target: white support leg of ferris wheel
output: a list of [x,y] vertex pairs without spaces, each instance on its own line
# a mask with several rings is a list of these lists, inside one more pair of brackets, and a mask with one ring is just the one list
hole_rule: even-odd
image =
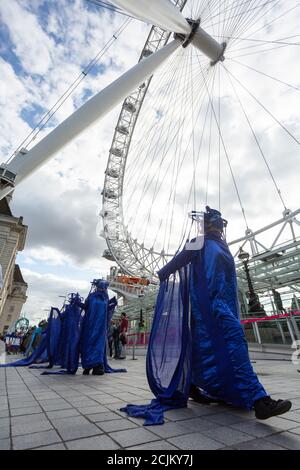
[[148,23],[158,26],[165,30],[183,34],[189,34],[191,31],[191,27],[178,8],[168,0],[112,0],[112,2],[134,16],[147,22]]
[[[179,40],[175,40],[170,43],[155,53],[140,62],[88,101],[39,142],[38,144],[28,151],[19,152],[8,164],[2,164],[0,167],[0,200],[12,191],[16,185],[35,171],[51,157],[82,132],[101,118],[130,94],[135,89],[154,73],[160,66],[181,44]],[[8,179],[11,174],[15,181],[11,184],[7,183]]]
[[[194,46],[211,59],[213,65],[220,60],[224,60],[223,54],[226,46],[225,44],[220,44],[200,27],[200,18],[192,19],[188,22],[178,8],[168,0],[112,0],[112,2],[136,17],[160,27],[165,30],[184,35],[188,45],[191,41]],[[196,24],[193,30],[192,23]]]

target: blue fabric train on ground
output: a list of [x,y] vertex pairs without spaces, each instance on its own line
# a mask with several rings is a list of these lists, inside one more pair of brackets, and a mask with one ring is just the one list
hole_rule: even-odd
[[[78,293],[69,295],[67,301],[61,311],[56,308],[51,308],[46,331],[42,333],[42,339],[36,350],[27,358],[11,363],[0,365],[0,367],[10,367],[29,366],[33,368],[46,369],[42,375],[76,374],[81,356],[84,369],[93,369],[94,375],[101,375],[105,372],[126,372],[126,369],[112,369],[107,362],[106,353],[106,342],[109,323],[117,303],[115,297],[109,300],[107,291],[108,283],[102,280],[93,280],[91,291],[85,302]],[[53,366],[59,366],[61,370],[52,371]],[[40,365],[45,363],[49,365]]]
[[26,356],[28,350],[31,351],[36,338],[39,334],[41,337],[36,348],[26,358],[13,362],[5,364],[1,364],[0,367],[17,367],[30,366],[33,364],[37,364],[52,363],[51,358],[55,349],[57,345],[54,340],[60,335],[56,332],[60,330],[60,311],[56,308],[52,307],[49,315],[47,327],[43,332],[41,328],[36,328],[33,332],[30,340],[29,345],[26,350],[25,355]]
[[219,402],[248,409],[255,408],[257,418],[262,419],[289,411],[291,402],[282,400],[275,401],[268,396],[253,370],[249,357],[247,344],[243,329],[240,323],[237,296],[237,282],[234,261],[224,238],[224,229],[228,223],[221,217],[220,212],[207,207],[204,216],[204,244],[202,249],[194,250],[187,246],[159,271],[160,287],[157,299],[147,355],[147,376],[150,387],[156,398],[147,405],[129,405],[121,409],[133,417],[144,417],[144,425],[164,424],[163,412],[170,409],[186,407],[189,397],[201,403]]

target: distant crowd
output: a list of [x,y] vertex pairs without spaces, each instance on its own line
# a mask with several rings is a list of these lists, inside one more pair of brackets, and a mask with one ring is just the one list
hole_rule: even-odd
[[5,351],[8,355],[13,354],[25,353],[25,355],[29,355],[36,349],[40,342],[42,333],[47,327],[48,323],[46,320],[42,320],[38,325],[33,327],[29,328],[27,332],[10,332],[0,335],[0,339],[5,343]]
[[[23,353],[28,357],[37,348],[41,340],[43,331],[47,328],[48,323],[46,320],[42,320],[38,325],[30,328],[26,333],[22,332],[11,332],[0,335],[0,339],[5,343],[5,352],[9,355]],[[122,313],[120,319],[112,320],[108,332],[108,348],[109,356],[118,359],[126,359],[126,350],[128,326],[128,320],[126,314]]]

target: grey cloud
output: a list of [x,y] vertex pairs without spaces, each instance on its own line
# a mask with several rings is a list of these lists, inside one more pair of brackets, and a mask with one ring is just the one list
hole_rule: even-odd
[[26,245],[26,249],[46,247],[51,247],[59,250],[66,255],[70,256],[74,263],[79,264],[84,264],[97,258],[101,257],[105,244],[104,240],[100,238],[96,232],[97,225],[99,221],[97,214],[97,208],[99,210],[99,194],[87,185],[83,183],[80,188],[67,190],[56,195],[54,186],[51,194],[45,194],[42,192],[31,201],[24,199],[21,194],[16,191],[13,204],[14,212],[17,216],[19,214],[24,217],[24,221],[29,227],[28,236]]

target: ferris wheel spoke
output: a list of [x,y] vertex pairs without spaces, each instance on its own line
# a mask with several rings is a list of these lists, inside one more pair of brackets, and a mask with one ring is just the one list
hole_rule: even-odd
[[[163,147],[160,151],[163,151],[160,164],[158,160],[159,166],[157,166],[157,170],[153,169],[151,177],[147,185],[143,187],[142,194],[147,194],[151,188],[151,185],[157,181],[158,176],[157,172],[169,154],[169,150],[167,147],[164,151]],[[151,207],[158,196],[160,190],[166,179],[172,160],[168,165],[163,174],[160,184],[156,184],[156,188],[153,194],[152,201]],[[188,112],[181,115],[185,118],[178,125],[178,130],[183,126],[183,122],[187,121],[188,116],[189,118],[189,114]],[[146,222],[149,217],[149,213],[151,210],[150,206],[148,213],[146,213],[144,217],[144,221],[141,225],[147,228]],[[176,123],[173,131],[169,132],[169,139],[172,140],[172,135],[177,133]],[[180,168],[182,168],[182,163],[187,155],[186,151],[182,153],[181,162]],[[187,107],[189,107],[190,103],[188,99],[185,99],[184,94],[182,103],[186,103]],[[201,98],[201,93],[195,93],[197,97]],[[190,127],[188,123],[186,123],[186,128]],[[141,199],[139,201],[138,207],[140,207]],[[165,208],[162,211],[163,215],[165,212]],[[136,221],[137,214],[136,212],[135,217]],[[186,90],[190,89],[186,86]],[[178,150],[180,153],[180,146]]]
[[[288,45],[277,45],[277,46],[266,48],[268,49],[260,49],[253,52],[249,52],[247,53],[230,56],[230,58],[234,59],[247,57],[252,56],[254,56],[258,54],[264,54],[272,51],[281,49],[289,47]],[[233,50],[232,53],[237,52]]]
[[255,72],[279,83],[284,85],[297,91],[300,91],[300,87],[290,84],[271,75],[264,72],[255,68],[243,63],[232,58],[228,58],[228,60],[230,60],[239,65]]
[[279,188],[277,181],[276,181],[266,157],[265,153],[259,140],[252,124],[240,97],[238,93],[231,77],[228,73],[225,68],[227,77],[232,88],[237,101],[241,108],[244,116],[251,132],[253,136],[260,155],[262,158],[275,188],[277,194],[283,206],[284,210],[287,210],[286,204],[283,198],[281,190]]
[[[131,192],[126,203],[126,208],[128,209],[134,197],[136,184],[145,178],[145,182],[143,188],[143,193],[145,192],[149,181],[156,154],[152,145],[154,145],[153,138],[153,134],[159,132],[159,137],[158,142],[160,138],[163,143],[165,139],[163,134],[164,128],[166,124],[166,120],[164,120],[163,126],[159,126],[159,120],[155,126],[139,128],[139,133],[147,136],[147,140],[140,139],[137,146],[133,142],[132,151],[132,155],[144,155],[142,163],[142,174],[139,170],[139,167],[135,164],[133,165],[135,172],[129,172],[126,176],[126,182],[133,182]],[[174,93],[177,87],[173,85],[178,81],[178,75],[176,79],[176,70],[184,58],[183,55],[178,63],[175,56],[171,67],[172,72],[168,81],[168,85],[161,94],[160,99],[155,101],[153,104],[154,109],[164,109],[169,106],[172,98],[171,91],[172,89]],[[146,110],[144,122],[147,123],[150,119],[152,111],[153,112],[151,107],[147,114]],[[165,74],[159,76],[159,81],[165,75]],[[181,73],[186,69],[180,67]],[[165,68],[170,68],[168,63]],[[135,162],[134,157],[131,162]],[[167,99],[169,103],[165,103]]]
[[278,119],[253,93],[243,84],[241,82],[236,76],[223,65],[223,66],[226,71],[253,99],[280,127],[295,141],[300,146],[300,142],[296,136]]
[[[136,148],[133,144],[133,154],[139,155],[144,153],[144,158],[142,166],[143,170],[142,174],[136,172],[139,181],[145,174],[146,176],[145,183],[143,187],[143,193],[148,191],[152,183],[152,178],[151,176],[154,170],[155,159],[156,155],[162,152],[164,144],[170,133],[168,129],[168,125],[172,124],[173,133],[177,135],[177,125],[170,116],[164,119],[162,124],[156,129],[146,129],[145,132],[148,136],[149,144],[147,151],[143,150],[145,148],[144,141],[140,142],[140,146]],[[160,103],[161,109],[168,110],[172,102],[180,102],[185,103],[188,107],[189,99],[189,92],[190,86],[185,79],[181,80],[182,72],[176,81],[178,84],[178,88],[174,80],[169,81],[166,97],[169,99],[163,103]],[[181,117],[178,126],[178,132],[189,114],[188,112],[179,114]],[[133,185],[133,189],[128,202],[131,203],[134,195],[135,185]],[[133,178],[131,173],[130,175],[126,180],[128,181]],[[197,77],[193,75],[193,79],[197,84]],[[187,75],[188,68],[186,66],[185,71],[185,75]],[[169,93],[172,84],[173,93]],[[146,113],[145,121],[147,121],[148,114]],[[157,109],[157,104],[152,105]],[[173,94],[177,90],[176,95]],[[156,140],[152,138],[155,136]]]
[[[249,36],[247,36],[248,38],[261,31],[270,28],[271,25],[275,22],[294,11],[295,9],[300,7],[300,3],[298,1],[297,4],[292,7],[288,10],[284,12],[278,16],[274,18],[270,21],[263,24],[264,25],[260,27],[252,32],[251,32]],[[262,15],[262,18],[267,14],[281,2],[281,0],[278,0],[276,4],[274,5]]]
[[112,0],[112,2],[136,17],[150,23],[169,31],[184,34],[189,34],[191,30],[191,27],[179,10],[175,5],[168,0],[125,0]]
[[[207,86],[207,83],[204,77],[204,81],[208,95],[209,100],[211,104],[213,115],[217,126],[221,141],[223,149],[230,172],[232,180],[236,193],[239,203],[244,221],[245,223],[246,229],[248,229],[248,224],[244,207],[241,198],[240,193],[236,179],[230,159],[229,154],[226,147],[224,138],[221,132],[220,124],[218,120],[211,95]],[[200,67],[202,66],[199,63]]]
[[[249,45],[237,48],[231,48],[231,49],[227,55],[227,59],[230,55],[230,54],[235,53],[242,51],[247,51],[250,49],[256,49],[258,53],[261,50],[257,48],[260,48],[270,44],[274,44],[282,43],[278,45],[283,45],[287,46],[292,45],[297,45],[286,41],[289,39],[299,38],[299,34],[296,35],[288,36],[280,39],[276,41],[267,41],[263,40],[259,41],[246,38],[240,38],[241,40],[245,40],[249,42],[250,43]],[[273,48],[268,49],[273,51]],[[285,41],[284,45],[282,42]]]
[[[178,174],[182,171],[184,163],[190,155],[192,144],[193,130],[194,128],[192,120],[192,115],[189,120],[186,124],[186,129],[193,129],[189,133],[189,138],[186,146],[186,150],[182,154],[181,160],[178,166],[177,170]],[[148,213],[148,224],[151,219],[151,211],[154,203],[158,197],[163,186],[169,173],[169,171],[172,161],[171,161],[165,171],[161,180],[158,185],[157,184],[154,192],[151,207]],[[195,96],[204,103],[206,97],[205,93],[197,93],[197,89],[195,89]],[[190,192],[186,204],[187,206],[190,202],[190,197],[193,190],[194,182],[192,177],[192,182],[190,186]],[[199,108],[199,103],[195,102],[197,109],[199,110],[197,115],[196,120],[199,119],[200,113],[201,113],[202,105]],[[200,154],[199,150],[196,164],[198,163],[198,159]],[[162,211],[163,215],[165,213],[166,207]],[[191,107],[191,103],[189,101],[188,107]],[[203,82],[201,82],[201,86],[203,86]],[[176,182],[179,181],[177,177]],[[167,156],[167,153],[163,155]],[[171,201],[170,197],[168,201]],[[188,151],[190,148],[190,152]],[[180,152],[180,146],[179,149]],[[168,245],[169,248],[169,242]],[[164,250],[164,244],[163,247]]]
[[[205,28],[210,28],[214,26],[219,26],[220,22],[225,23],[226,21],[226,29],[228,30],[233,21],[239,21],[249,19],[252,13],[258,10],[260,10],[268,4],[272,3],[276,0],[269,0],[261,4],[251,7],[253,8],[248,8],[244,5],[250,4],[248,3],[254,0],[251,0],[243,2],[233,2],[238,4],[233,7],[232,6],[228,9],[224,9],[214,15],[216,16],[210,17],[208,14],[208,17],[203,19],[203,25],[205,25]],[[232,13],[228,14],[230,9],[233,10]]]
[[[139,167],[135,164],[134,158],[128,165],[128,169],[126,169],[126,180],[130,181],[137,176],[138,178],[144,174],[149,173],[149,165],[151,161],[149,157],[149,151],[151,147],[151,141],[153,132],[157,129],[158,131],[160,121],[158,120],[153,124],[151,123],[149,127],[147,122],[151,122],[151,116],[154,110],[150,109],[144,111],[143,127],[139,127],[139,133],[142,137],[137,142],[133,142],[131,146],[131,154],[142,154],[143,158],[141,165],[143,171],[142,175],[140,175]],[[163,82],[166,80],[167,84],[159,94],[159,96],[154,105],[156,110],[162,110],[165,106],[166,96],[167,98],[176,78],[176,74],[180,69],[182,72],[187,68],[184,67],[185,61],[183,61],[185,55],[181,55],[177,52],[176,56],[179,56],[179,61],[175,56],[169,66],[167,63],[163,70],[159,75],[159,80]],[[149,149],[146,152],[145,149]],[[131,201],[129,198],[129,204]]]

